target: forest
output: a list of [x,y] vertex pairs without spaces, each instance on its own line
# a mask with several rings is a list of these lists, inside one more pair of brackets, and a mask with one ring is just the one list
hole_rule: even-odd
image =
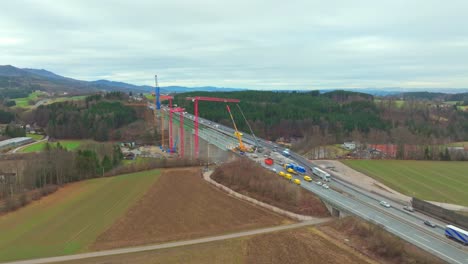
[[132,122],[136,120],[136,115],[135,110],[130,107],[124,105],[121,100],[125,95],[116,92],[103,95],[94,95],[87,97],[84,102],[60,102],[38,107],[34,113],[33,120],[40,126],[46,128],[47,134],[53,138],[64,139],[71,138],[75,139],[90,138],[99,141],[105,141],[109,139],[109,136],[112,131]]
[[[317,91],[303,92],[239,91],[241,92],[202,92],[178,94],[175,98],[175,103],[192,113],[194,104],[184,98],[197,95],[202,96],[241,99],[239,105],[257,136],[273,140],[281,139],[285,141],[295,142],[300,148],[308,149],[318,146],[342,143],[347,140],[356,140],[360,142],[372,144],[415,144],[426,145],[445,144],[451,142],[468,140],[468,112],[461,111],[455,106],[419,99],[409,99],[402,105],[398,105],[393,97],[374,100],[373,96],[367,94],[345,91],[336,91],[325,93],[321,93]],[[225,104],[199,101],[200,116],[226,125],[232,126]],[[249,131],[247,126],[238,107],[231,106],[237,126],[243,131]]]
[[[186,108],[189,112],[193,112],[193,103],[184,99],[195,95],[241,99],[239,105],[256,134],[260,136],[273,140],[280,138],[301,138],[311,126],[318,126],[339,138],[355,130],[366,133],[372,128],[382,130],[390,128],[390,123],[380,117],[380,111],[373,102],[373,97],[367,94],[338,91],[321,94],[317,91],[305,92],[291,92],[243,91],[241,92],[223,92],[211,93],[207,92],[187,93],[176,95],[175,101],[178,105]],[[205,118],[225,124],[232,125],[224,103],[200,102],[200,115]],[[249,130],[240,111],[236,107],[232,107],[237,125],[240,130]]]
[[11,122],[15,119],[15,115],[13,113],[0,109],[0,124],[7,124]]
[[10,180],[8,177],[0,178],[0,200],[4,200],[6,204],[0,204],[0,211],[6,211],[13,210],[56,190],[58,186],[71,182],[103,176],[107,172],[119,165],[123,157],[119,146],[108,143],[94,144],[96,143],[83,145],[78,151],[69,151],[58,143],[46,143],[45,151],[37,153],[26,154],[19,156],[4,157],[18,160],[18,162],[4,163],[4,169],[11,171],[16,171],[20,173]]

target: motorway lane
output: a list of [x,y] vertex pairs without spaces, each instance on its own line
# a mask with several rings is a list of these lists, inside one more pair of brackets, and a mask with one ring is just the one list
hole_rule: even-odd
[[326,200],[336,204],[349,212],[362,218],[373,222],[383,226],[389,231],[402,238],[434,254],[451,263],[468,263],[468,253],[453,246],[444,240],[434,239],[434,237],[420,230],[389,216],[385,213],[378,210],[366,204],[343,195],[331,189],[326,189],[312,182],[306,182],[302,180],[301,182],[301,186],[306,189],[313,192]]
[[[344,188],[353,194],[354,198],[348,197],[332,190],[327,190],[315,184],[306,182],[301,176],[301,186],[310,191],[318,195],[326,201],[333,203],[362,218],[379,224],[383,226],[389,231],[406,240],[442,258],[450,263],[458,263],[456,264],[468,263],[468,253],[465,249],[461,250],[458,246],[451,245],[452,241],[448,240],[435,231],[436,235],[429,235],[427,231],[432,232],[435,230],[421,230],[414,225],[421,225],[421,223],[415,220],[415,217],[395,209],[382,212],[382,208],[376,209],[379,205],[377,201],[356,191],[351,187],[344,186],[337,182],[332,181],[331,185]],[[225,134],[233,136],[234,129],[221,125],[217,124],[213,122],[200,118],[201,123]],[[311,169],[314,165],[311,162],[295,153],[291,151],[291,158],[297,163],[307,168],[307,174],[312,176]],[[262,139],[258,138],[260,145],[267,148],[272,149],[276,146],[280,152],[283,148],[275,144]],[[244,133],[244,140],[250,144],[254,144],[254,139],[251,135]],[[190,115],[186,115],[190,120]],[[420,228],[426,228],[424,225]]]
[[[418,227],[426,229],[428,233],[429,232],[442,238],[445,238],[444,228],[433,228],[426,226],[420,218],[425,216],[415,215],[411,213],[407,212],[402,209],[399,209],[395,206],[401,206],[389,200],[383,198],[379,201],[384,200],[393,206],[390,208],[386,208],[387,211],[391,211],[391,213],[410,222]],[[378,198],[373,198],[369,197],[358,192],[346,183],[335,180],[334,183],[337,183],[337,187],[342,190],[354,196],[361,196],[361,200],[366,202],[370,204],[374,204],[380,206]],[[424,217],[428,220],[430,218]],[[440,220],[438,223],[440,224]]]

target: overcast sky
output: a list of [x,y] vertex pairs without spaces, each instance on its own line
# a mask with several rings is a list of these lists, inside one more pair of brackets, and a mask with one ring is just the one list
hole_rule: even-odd
[[358,88],[383,88],[392,87],[415,88],[468,88],[468,0],[447,0],[443,1],[417,0],[316,1],[238,0],[162,1],[158,0],[140,1],[66,0],[4,1],[0,4],[0,65],[10,64],[18,67],[43,68],[68,77],[87,80],[106,79],[131,83],[153,85],[153,74],[158,74],[161,86],[175,85],[236,87],[262,89],[314,89],[351,87]]

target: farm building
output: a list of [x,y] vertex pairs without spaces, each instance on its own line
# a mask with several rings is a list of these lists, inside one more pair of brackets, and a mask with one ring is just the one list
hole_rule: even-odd
[[16,137],[18,138],[13,138],[6,140],[0,141],[0,150],[11,148],[17,147],[30,143],[35,141],[32,138],[28,137]]

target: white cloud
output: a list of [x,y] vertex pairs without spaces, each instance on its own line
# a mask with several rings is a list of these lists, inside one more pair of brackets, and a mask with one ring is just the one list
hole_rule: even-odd
[[6,37],[1,37],[0,35],[0,46],[14,46],[23,42],[23,40],[18,38]]
[[10,1],[3,3],[0,14],[0,64],[11,64],[21,67],[45,68],[62,75],[89,80],[104,78],[140,84],[152,84],[155,72],[161,77],[161,85],[220,86],[258,88],[277,88],[387,87],[391,86],[424,87],[468,87],[468,82],[464,76],[468,69],[468,29],[464,12],[468,7],[468,2],[462,0],[446,1],[403,0],[385,1],[358,0],[354,1],[318,1],[307,0],[277,1],[257,0],[219,1],[215,0],[179,1],[93,1],[89,0],[61,1],[46,0],[42,1]]

